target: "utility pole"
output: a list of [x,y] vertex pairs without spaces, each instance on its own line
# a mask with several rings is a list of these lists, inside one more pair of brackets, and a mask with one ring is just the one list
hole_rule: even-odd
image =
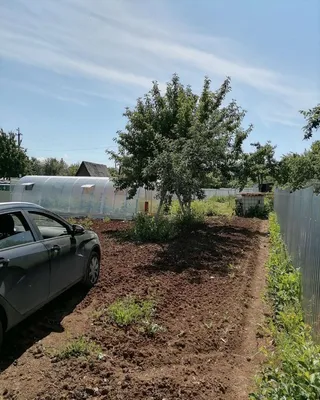
[[22,142],[22,138],[21,137],[23,136],[21,132],[20,133],[20,129],[18,126],[17,130],[17,134],[16,135],[18,138],[18,148],[20,148]]

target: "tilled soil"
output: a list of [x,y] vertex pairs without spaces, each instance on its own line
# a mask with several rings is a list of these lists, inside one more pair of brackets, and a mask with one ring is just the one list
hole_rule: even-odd
[[[128,222],[95,222],[94,228],[99,234],[103,250],[101,277],[99,284],[87,294],[79,287],[75,287],[53,302],[8,334],[0,367],[0,398],[21,400],[38,399],[54,400],[58,399],[151,400],[201,399],[212,400],[226,399],[241,400],[247,398],[259,360],[258,352],[257,325],[262,321],[263,311],[261,296],[264,285],[264,265],[267,255],[267,223],[261,220],[234,218],[211,218],[203,228],[185,234],[177,240],[165,245],[151,244],[137,244],[122,240],[118,233],[127,228]],[[133,326],[126,329],[119,328],[101,316],[101,311],[114,301],[129,294],[142,298],[152,298],[157,303],[155,321],[166,330],[150,338]],[[53,354],[73,339],[83,334],[101,346],[100,356],[87,359],[75,358],[59,361]]]

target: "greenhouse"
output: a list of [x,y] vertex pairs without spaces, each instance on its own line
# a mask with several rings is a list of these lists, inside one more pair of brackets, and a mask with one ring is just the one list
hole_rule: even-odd
[[155,192],[149,191],[142,188],[138,189],[136,196],[132,199],[128,199],[127,191],[116,190],[110,178],[92,177],[47,176],[24,176],[15,184],[11,193],[11,201],[22,202],[31,202],[42,206],[61,215],[68,217],[83,217],[88,216],[95,218],[130,219],[139,212],[144,212],[155,213],[158,205],[158,201],[155,197]]

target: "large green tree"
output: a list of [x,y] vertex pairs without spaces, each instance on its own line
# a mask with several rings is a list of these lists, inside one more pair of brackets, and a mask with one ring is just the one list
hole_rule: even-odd
[[26,154],[26,150],[18,146],[15,138],[15,134],[12,132],[7,133],[0,129],[0,178],[4,178],[17,177],[24,174],[26,170],[28,163],[28,158]]
[[142,98],[138,99],[137,104],[133,110],[127,108],[124,115],[128,120],[125,131],[118,132],[118,136],[115,140],[118,145],[119,152],[106,151],[121,167],[119,176],[114,178],[117,188],[124,189],[128,188],[130,197],[134,196],[138,188],[143,186],[149,189],[157,189],[160,200],[159,212],[167,196],[173,194],[177,195],[183,214],[190,211],[191,202],[194,197],[203,198],[203,190],[209,173],[222,177],[230,177],[236,168],[242,151],[242,143],[247,137],[252,128],[242,129],[242,123],[245,113],[233,99],[229,104],[224,104],[227,96],[231,89],[230,78],[226,79],[218,90],[211,91],[209,78],[205,78],[201,95],[194,94],[190,86],[185,87],[181,83],[179,77],[175,74],[167,85],[166,90],[161,94],[157,81],[153,83],[152,89]]

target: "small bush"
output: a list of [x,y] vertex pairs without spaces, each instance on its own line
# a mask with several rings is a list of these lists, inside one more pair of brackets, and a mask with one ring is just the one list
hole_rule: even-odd
[[192,209],[190,213],[186,214],[184,214],[179,210],[177,214],[174,218],[174,221],[179,231],[184,231],[190,228],[197,227],[195,226],[200,225],[204,223],[205,217],[202,211],[196,209]]
[[233,214],[234,206],[234,198],[230,197],[213,197],[206,200],[197,200],[192,202],[191,207],[191,211],[187,214],[183,214],[180,208],[178,201],[173,201],[168,212],[168,215],[161,215],[157,218],[153,216],[141,213],[136,216],[133,227],[129,233],[129,237],[136,241],[145,242],[165,242],[173,239],[181,232],[198,226],[204,223],[205,217],[209,217],[219,215],[231,216]]
[[273,206],[269,202],[262,205],[256,204],[258,205],[252,206],[244,212],[242,202],[237,199],[235,207],[235,214],[238,216],[242,217],[251,218],[268,219],[269,214],[273,211]]
[[250,399],[259,400],[282,400],[286,399],[299,400],[316,400],[320,398],[320,346],[315,344],[312,339],[310,327],[305,325],[301,303],[301,278],[300,273],[292,264],[280,235],[280,229],[274,214],[270,214],[270,238],[271,246],[269,258],[267,265],[268,277],[267,297],[273,309],[273,316],[269,323],[269,331],[275,347],[266,351],[267,359],[261,374],[257,378],[257,390],[250,395]]
[[69,343],[60,351],[56,355],[57,359],[61,360],[65,359],[82,357],[86,357],[96,355],[101,352],[101,348],[94,342],[87,339],[81,336],[80,338],[73,340]]
[[269,211],[267,206],[266,205],[260,206],[262,205],[258,205],[250,207],[246,212],[245,211],[244,217],[249,218],[268,219]]
[[138,214],[135,219],[133,227],[131,231],[130,230],[130,235],[134,240],[144,242],[148,241],[151,242],[163,242],[171,240],[177,236],[178,232],[178,228],[176,222],[173,218],[163,216],[159,216],[159,218],[145,214]]
[[118,326],[123,327],[138,323],[144,320],[149,320],[153,317],[155,309],[153,301],[139,301],[133,297],[129,296],[123,299],[118,300],[108,307],[108,314],[111,320]]
[[268,213],[270,213],[274,211],[274,195],[272,194],[268,194],[265,198],[264,204],[265,202],[265,207]]

